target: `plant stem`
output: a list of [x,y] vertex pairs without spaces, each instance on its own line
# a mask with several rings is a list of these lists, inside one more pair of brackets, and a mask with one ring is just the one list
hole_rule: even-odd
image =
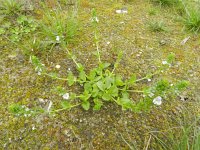
[[75,59],[66,47],[67,52],[70,56],[71,58],[78,68],[80,67],[76,60]]
[[68,79],[67,78],[63,78],[57,77],[55,75],[55,77],[47,73],[41,73],[44,75],[48,76],[52,78],[55,78],[59,80],[68,81]]
[[[51,113],[56,112],[58,112],[69,109],[69,108],[61,108],[63,109],[59,109],[51,111]],[[73,105],[70,107],[70,110],[72,108],[80,105],[80,102],[79,104]]]
[[96,25],[95,27],[95,39],[96,43],[95,41],[97,51],[98,59],[99,59],[99,63],[101,63],[101,60],[99,48],[99,43],[98,39]]

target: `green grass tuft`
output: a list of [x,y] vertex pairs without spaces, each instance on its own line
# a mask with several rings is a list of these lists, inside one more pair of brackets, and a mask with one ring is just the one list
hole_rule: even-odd
[[186,9],[186,14],[183,18],[184,23],[186,28],[191,31],[194,32],[199,32],[200,30],[200,10],[194,9]]

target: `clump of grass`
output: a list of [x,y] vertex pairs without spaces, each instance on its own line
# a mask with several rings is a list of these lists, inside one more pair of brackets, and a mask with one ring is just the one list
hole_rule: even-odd
[[22,10],[22,8],[23,4],[19,1],[15,0],[0,0],[0,5],[1,3],[0,8],[0,14],[7,15],[11,15],[11,16],[19,14]]
[[148,21],[148,26],[151,31],[156,32],[161,32],[166,31],[166,28],[163,21],[150,21],[149,23]]
[[156,9],[151,8],[150,10],[149,8],[148,14],[152,16],[155,15],[156,15],[157,11]]
[[159,145],[163,148],[162,149],[184,150],[199,150],[200,148],[200,134],[198,125],[199,121],[199,119],[195,119],[195,121],[191,124],[190,122],[189,126],[185,120],[183,123],[188,125],[181,125],[181,126],[176,128],[177,130],[178,128],[180,133],[179,137],[175,137],[174,132],[171,128],[170,130],[167,134],[168,136],[164,135],[166,136],[166,139],[162,139],[157,137],[158,136],[153,135],[157,141],[157,145]]
[[65,12],[60,9],[54,10],[56,11],[50,11],[48,8],[47,10],[43,16],[43,18],[40,23],[41,28],[41,32],[45,39],[46,39],[51,43],[58,43],[61,41],[65,41],[65,43],[67,43],[72,40],[72,38],[76,35],[77,31],[78,25],[77,21],[74,16],[71,15],[67,12]]
[[183,18],[183,21],[185,25],[185,27],[189,30],[193,32],[199,32],[200,30],[200,10],[196,9],[189,9],[185,8],[186,14]]
[[171,6],[175,5],[180,4],[180,1],[178,0],[153,0],[151,1],[159,4],[162,6]]

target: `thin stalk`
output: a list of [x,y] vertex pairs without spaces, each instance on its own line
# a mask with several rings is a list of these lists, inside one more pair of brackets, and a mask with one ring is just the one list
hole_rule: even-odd
[[101,63],[101,60],[99,48],[99,43],[98,39],[96,25],[95,28],[95,41],[97,53],[98,57],[99,63]]
[[161,72],[161,70],[160,70],[158,71],[157,71],[154,73],[150,75],[145,76],[145,77],[138,79],[135,81],[138,82],[144,80],[149,79],[149,76],[151,77]]
[[78,68],[80,67],[76,60],[75,59],[66,47],[67,52],[70,56],[71,58]]
[[[63,109],[59,109],[51,111],[51,113],[56,112],[58,112],[69,109],[69,108],[61,108]],[[81,103],[74,105],[70,107],[71,108],[81,105],[79,104]]]
[[68,79],[66,78],[62,78],[51,75],[47,73],[41,73],[44,75],[48,76],[52,78],[55,78],[59,80],[68,81]]
[[[131,92],[140,93],[144,93],[144,91],[138,90],[130,90],[126,89],[126,91]],[[125,89],[118,89],[122,91]]]
[[138,90],[125,90],[129,92],[140,93],[144,93],[144,91]]

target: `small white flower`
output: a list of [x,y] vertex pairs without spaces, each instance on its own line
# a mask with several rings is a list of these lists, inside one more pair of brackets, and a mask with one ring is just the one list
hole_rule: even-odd
[[41,72],[36,73],[40,76],[41,74]]
[[65,93],[62,97],[64,98],[62,99],[68,100],[69,98],[69,93]]
[[72,70],[70,69],[72,68],[68,68],[68,71]]
[[166,61],[162,61],[163,66],[164,65],[169,63]]
[[110,41],[107,41],[106,44],[109,45],[110,43]]
[[149,83],[151,80],[151,79],[147,79]]
[[32,128],[32,130],[35,130],[36,129],[34,125]]
[[60,36],[56,36],[56,41],[60,41]]
[[121,10],[116,10],[116,13],[119,14],[127,14],[129,12],[125,9],[119,9]]
[[116,13],[121,14],[122,12],[122,10],[116,10]]
[[156,105],[161,105],[162,103],[162,97],[159,96],[153,99],[153,103]]
[[59,65],[54,66],[58,69],[60,69],[61,66]]
[[45,103],[44,99],[40,98],[37,100],[41,103]]
[[97,22],[98,24],[99,20],[97,17],[93,17],[92,20],[93,22]]

